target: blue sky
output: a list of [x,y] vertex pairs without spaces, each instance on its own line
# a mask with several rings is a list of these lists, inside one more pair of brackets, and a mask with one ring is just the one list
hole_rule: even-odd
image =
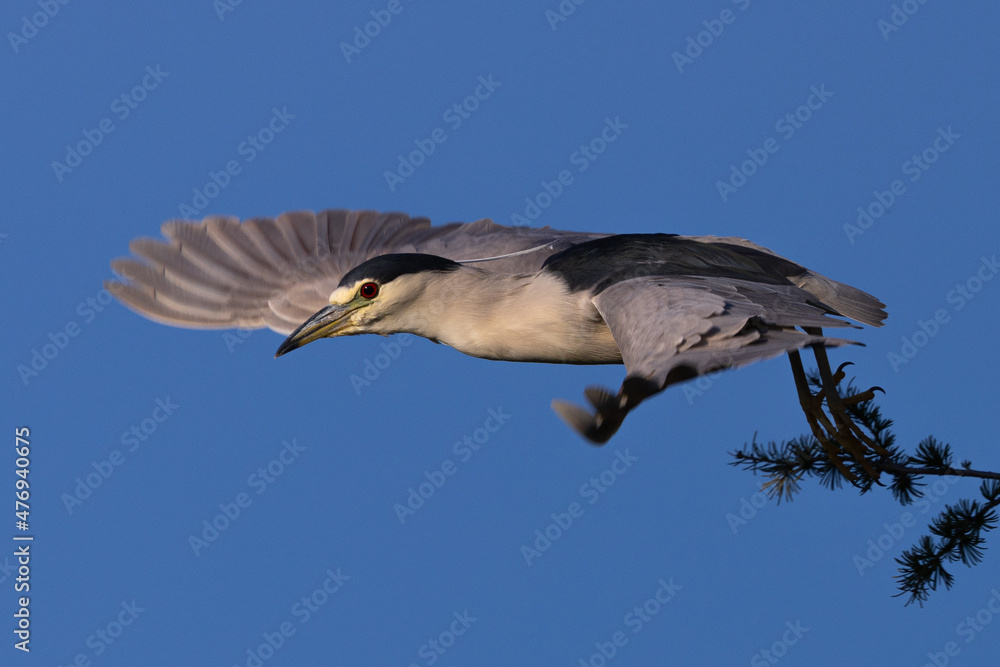
[[[926,504],[903,509],[886,493],[831,492],[811,485],[793,503],[778,505],[756,494],[762,480],[728,466],[729,452],[754,437],[784,440],[806,431],[786,360],[778,359],[671,389],[634,412],[608,447],[590,448],[551,413],[551,398],[579,400],[586,384],[619,385],[624,368],[509,364],[473,359],[421,339],[362,337],[323,341],[275,361],[279,334],[181,330],[153,324],[109,300],[101,285],[134,236],[159,236],[159,223],[186,213],[255,216],[333,207],[399,210],[445,222],[485,217],[587,231],[739,235],[882,298],[891,313],[886,327],[853,332],[867,347],[832,352],[834,363],[852,359],[859,384],[885,387],[881,403],[905,446],[933,433],[981,468],[997,470],[1000,300],[996,114],[999,11],[995,3],[881,2],[802,3],[716,0],[623,8],[615,3],[301,2],[64,4],[15,0],[1,11],[3,108],[0,267],[6,289],[3,358],[4,428],[31,427],[31,655],[14,649],[14,541],[0,552],[0,604],[6,617],[2,664],[95,665],[705,665],[989,664],[1000,651],[1000,547],[994,534],[982,567],[956,566],[957,584],[919,608],[894,597],[894,559],[947,503],[976,494],[974,482],[938,483]],[[15,456],[7,449],[3,506],[13,505]],[[400,520],[412,491],[430,496]],[[522,546],[546,547],[528,560]],[[612,125],[614,141],[595,142]]]

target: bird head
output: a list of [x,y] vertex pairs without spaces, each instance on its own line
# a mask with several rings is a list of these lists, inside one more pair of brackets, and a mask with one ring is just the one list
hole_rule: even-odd
[[421,315],[416,305],[429,285],[444,274],[461,269],[462,265],[451,260],[433,255],[411,253],[384,255],[368,260],[345,274],[336,289],[330,294],[329,304],[310,317],[285,339],[276,352],[277,357],[320,338],[372,333],[385,335],[402,332],[413,332],[416,320]]

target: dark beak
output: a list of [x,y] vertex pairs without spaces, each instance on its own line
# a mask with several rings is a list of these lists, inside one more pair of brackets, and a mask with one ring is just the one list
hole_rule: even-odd
[[344,335],[343,332],[351,326],[349,315],[354,310],[350,306],[342,305],[328,305],[313,315],[302,324],[290,335],[283,342],[276,351],[276,358],[320,338]]

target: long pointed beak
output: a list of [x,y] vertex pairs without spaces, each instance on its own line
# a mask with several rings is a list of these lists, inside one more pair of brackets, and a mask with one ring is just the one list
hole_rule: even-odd
[[349,314],[354,310],[350,306],[340,305],[329,305],[318,311],[297,328],[294,332],[285,339],[276,351],[275,358],[294,350],[320,338],[334,336],[350,326]]

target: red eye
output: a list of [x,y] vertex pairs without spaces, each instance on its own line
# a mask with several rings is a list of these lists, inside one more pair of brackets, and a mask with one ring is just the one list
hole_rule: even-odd
[[378,293],[379,287],[376,283],[372,282],[367,282],[362,285],[359,291],[360,295],[364,298],[368,299],[372,299],[376,297]]

